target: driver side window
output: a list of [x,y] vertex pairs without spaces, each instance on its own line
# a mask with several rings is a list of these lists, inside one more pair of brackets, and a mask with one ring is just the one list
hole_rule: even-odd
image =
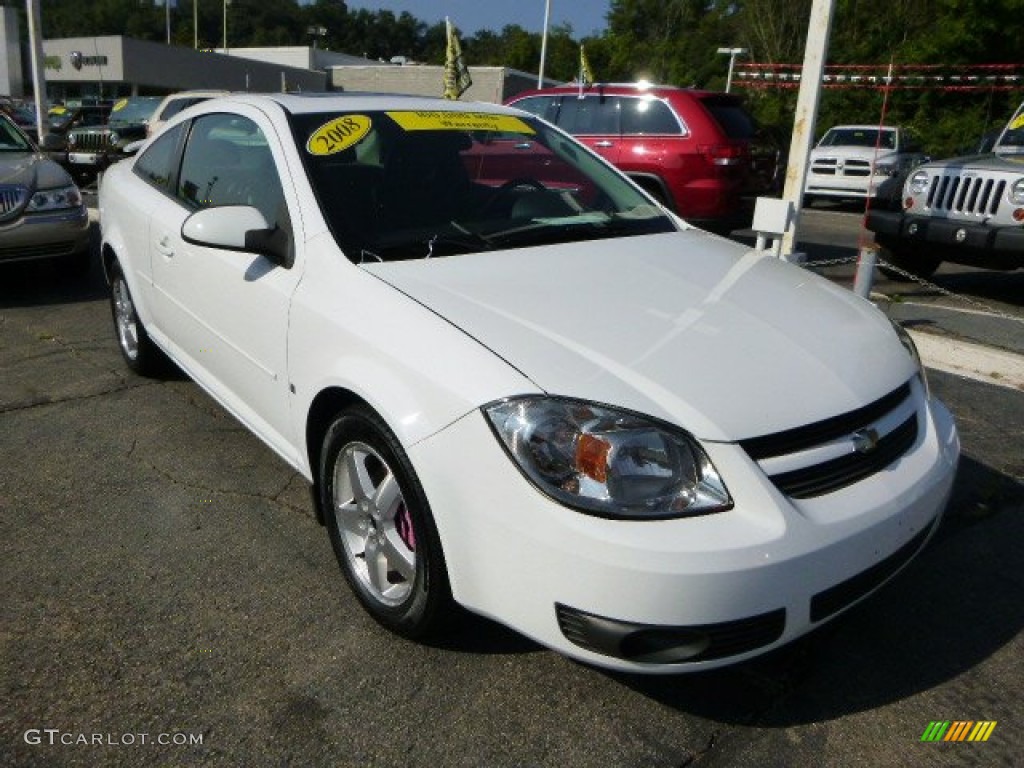
[[184,153],[175,197],[191,209],[240,205],[249,205],[258,208],[272,227],[282,223],[286,213],[281,183],[269,145],[263,132],[253,121],[238,115],[212,114],[199,117],[194,121]]

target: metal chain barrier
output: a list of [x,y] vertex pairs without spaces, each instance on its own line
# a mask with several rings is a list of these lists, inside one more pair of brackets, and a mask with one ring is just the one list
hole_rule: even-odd
[[[877,261],[877,267],[884,267],[887,271],[898,275],[915,284],[946,297],[986,312],[1001,319],[1008,320],[1019,323],[1024,323],[1024,317],[1016,316],[969,297],[958,294],[900,268],[879,257]],[[806,268],[819,268],[859,263],[859,255],[850,257],[834,259],[803,262],[799,265]]]

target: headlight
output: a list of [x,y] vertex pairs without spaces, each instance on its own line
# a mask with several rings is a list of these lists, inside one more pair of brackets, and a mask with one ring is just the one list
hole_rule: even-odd
[[914,195],[921,195],[927,188],[929,178],[928,173],[924,171],[916,171],[910,178],[908,184],[909,191]]
[[1008,192],[1008,198],[1012,205],[1024,205],[1024,178],[1020,178],[1011,185]]
[[903,345],[914,362],[917,368],[917,374],[922,384],[926,397],[930,400],[930,387],[926,375],[925,370],[915,343],[910,335],[902,325],[896,320],[889,318],[895,332],[900,341]]
[[76,136],[69,133],[66,138],[66,143],[69,147],[73,147],[76,142]]
[[120,138],[118,133],[112,131],[109,135],[109,142],[111,145],[115,145],[119,142]]
[[75,208],[82,204],[82,196],[77,186],[73,185],[65,187],[42,190],[35,193],[30,200],[26,209],[30,212],[42,212],[62,209]]
[[875,175],[890,176],[896,175],[899,171],[899,167],[896,163],[879,163],[875,165],[874,171]]
[[733,503],[726,487],[703,449],[688,434],[635,414],[576,400],[538,396],[518,398],[485,406],[484,410],[499,440],[522,471],[543,492],[566,506],[605,518],[658,519],[703,515],[730,509]]

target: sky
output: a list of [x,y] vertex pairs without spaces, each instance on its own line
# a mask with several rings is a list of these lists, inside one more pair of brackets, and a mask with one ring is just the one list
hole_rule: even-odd
[[[545,0],[345,0],[349,10],[367,9],[371,11],[389,10],[398,15],[404,10],[430,25],[443,20],[447,15],[464,35],[470,35],[483,28],[498,32],[506,25],[516,24],[531,32],[542,32],[545,12]],[[550,0],[550,25],[570,23],[576,38],[598,34],[606,28],[605,16],[609,8],[610,0]]]

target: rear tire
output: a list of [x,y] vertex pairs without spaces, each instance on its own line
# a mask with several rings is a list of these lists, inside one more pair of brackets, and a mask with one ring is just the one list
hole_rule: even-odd
[[111,308],[118,345],[123,358],[130,369],[142,376],[155,376],[163,370],[166,359],[150,338],[138,316],[130,290],[119,265],[115,262],[111,270],[110,286],[111,290]]

